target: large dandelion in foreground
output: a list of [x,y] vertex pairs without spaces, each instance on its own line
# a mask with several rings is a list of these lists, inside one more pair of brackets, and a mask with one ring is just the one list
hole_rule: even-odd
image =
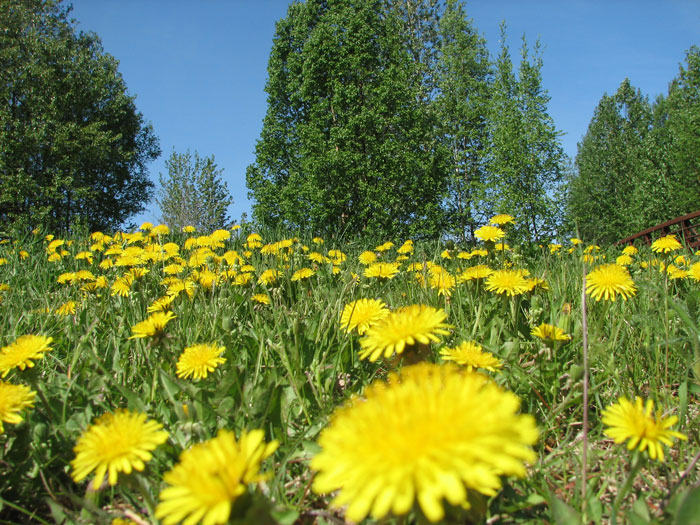
[[502,389],[484,375],[461,371],[454,366],[423,363],[403,369],[402,377],[391,374],[387,383],[377,382],[366,389],[364,399],[354,398],[334,413],[327,428],[323,430],[318,442],[323,450],[311,460],[311,469],[318,471],[312,488],[318,493],[338,492],[332,502],[333,507],[347,506],[346,518],[358,522],[370,514],[379,520],[388,514],[400,515],[409,513],[416,499],[424,515],[433,523],[444,517],[443,498],[453,505],[468,505],[467,491],[472,490],[487,495],[495,495],[501,487],[501,476],[526,476],[525,463],[537,459],[531,447],[539,436],[533,417],[517,413],[521,401],[517,396]]
[[364,338],[360,340],[361,348],[359,355],[361,359],[368,358],[373,362],[383,355],[387,359],[395,353],[402,354],[406,348],[418,344],[427,344],[440,341],[439,335],[447,335],[451,326],[444,322],[447,316],[445,311],[424,305],[412,305],[397,310],[375,324],[366,331]]
[[596,267],[586,278],[586,293],[597,301],[602,299],[614,301],[618,293],[624,300],[636,294],[636,288],[628,270],[624,267],[616,264],[607,264]]
[[72,477],[76,483],[86,478],[94,469],[96,474],[93,486],[98,488],[107,473],[109,485],[116,485],[119,472],[130,473],[134,470],[142,471],[152,456],[151,451],[168,439],[168,433],[162,429],[164,425],[152,420],[147,420],[146,414],[122,410],[111,413],[107,413],[101,416],[83,432],[74,448],[77,457],[70,463],[73,469]]
[[186,524],[203,523],[209,525],[223,524],[228,522],[233,502],[246,491],[247,485],[266,479],[267,475],[259,473],[261,462],[275,451],[278,445],[276,441],[265,444],[263,430],[244,431],[238,442],[233,431],[220,430],[216,437],[192,447],[181,454],[180,462],[164,475],[163,479],[169,486],[160,492],[160,502],[156,509],[156,517],[166,525],[174,524],[184,520]]
[[668,429],[679,421],[677,416],[663,417],[660,411],[654,416],[652,400],[643,401],[640,397],[636,397],[634,404],[622,396],[617,402],[606,409],[602,415],[602,422],[609,427],[604,432],[618,444],[628,441],[627,446],[628,450],[638,449],[642,452],[646,451],[652,460],[664,461],[663,444],[671,446],[673,437],[687,441],[687,435]]

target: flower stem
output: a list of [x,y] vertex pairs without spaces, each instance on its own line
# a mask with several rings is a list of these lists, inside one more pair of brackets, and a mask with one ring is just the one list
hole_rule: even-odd
[[634,481],[639,470],[643,463],[642,455],[639,451],[635,451],[628,476],[624,484],[618,493],[614,501],[611,516],[611,524],[616,525],[617,521],[617,516],[619,509]]

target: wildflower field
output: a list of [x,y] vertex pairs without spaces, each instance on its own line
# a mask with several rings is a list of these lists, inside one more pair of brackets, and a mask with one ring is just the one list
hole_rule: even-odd
[[497,216],[477,233],[474,247],[390,238],[375,242],[289,237],[239,226],[212,232],[171,232],[164,225],[143,224],[138,231],[59,238],[41,231],[0,243],[0,523],[285,523],[628,523],[698,523],[700,497],[700,258],[669,235],[646,247],[599,247],[574,239],[561,245],[507,246],[510,216]]

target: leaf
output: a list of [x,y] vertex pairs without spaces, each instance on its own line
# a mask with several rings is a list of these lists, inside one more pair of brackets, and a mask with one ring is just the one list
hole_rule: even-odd
[[581,523],[581,517],[579,513],[569,505],[558,498],[550,492],[549,503],[554,523],[562,525],[570,525],[574,523]]
[[675,525],[700,525],[700,487],[695,488],[687,491],[678,510],[674,524]]

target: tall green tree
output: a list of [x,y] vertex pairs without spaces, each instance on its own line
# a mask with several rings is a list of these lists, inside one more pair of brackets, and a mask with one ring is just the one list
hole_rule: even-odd
[[626,78],[613,96],[604,94],[595,110],[587,131],[579,145],[576,160],[577,173],[570,183],[569,194],[569,220],[576,231],[587,240],[611,243],[639,230],[641,223],[636,217],[643,213],[648,199],[640,199],[638,186],[648,168],[648,158],[645,145],[653,119],[652,108],[647,98]]
[[53,0],[4,0],[0,5],[0,158],[0,222],[6,229],[25,229],[41,225],[54,229],[68,229],[78,222],[92,229],[114,228],[142,209],[152,194],[153,186],[147,175],[146,165],[160,154],[157,139],[136,108],[117,67],[117,61],[103,50],[99,39],[95,34],[78,32],[68,17],[69,10]]
[[541,71],[542,65],[539,43],[535,44],[532,54],[523,36],[519,69],[516,77],[506,40],[506,31],[504,23],[501,27],[501,49],[495,63],[489,122],[490,134],[489,168],[490,174],[489,192],[496,211],[513,215],[517,219],[513,234],[520,240],[530,240],[535,241],[555,235],[563,216],[557,198],[558,185],[562,184],[566,160],[560,141],[560,136],[547,109],[550,97],[542,85]]
[[290,5],[286,18],[278,22],[269,63],[268,108],[260,138],[256,146],[256,162],[247,169],[247,183],[255,203],[252,214],[264,224],[284,224],[321,233],[347,232],[374,235],[437,236],[442,228],[441,202],[445,186],[443,172],[440,168],[438,142],[434,134],[434,120],[421,101],[421,87],[416,82],[416,66],[405,46],[401,18],[381,0],[310,0]]
[[473,238],[473,231],[486,221],[489,208],[486,204],[487,168],[486,164],[489,140],[488,117],[491,82],[491,69],[485,40],[480,36],[467,16],[462,3],[455,0],[448,0],[445,11],[440,20],[440,33],[439,60],[436,65],[438,94],[434,103],[438,109],[440,137],[449,153],[446,169],[448,173],[448,186],[444,204],[449,234],[465,241]]
[[162,214],[162,221],[172,229],[179,230],[186,226],[194,226],[199,232],[208,233],[216,229],[224,228],[230,219],[227,214],[227,208],[233,201],[228,191],[227,184],[222,178],[223,170],[216,165],[214,157],[202,157],[195,151],[194,158],[189,152],[179,153],[173,151],[165,164],[168,171],[167,175],[159,174],[160,190],[156,199]]

